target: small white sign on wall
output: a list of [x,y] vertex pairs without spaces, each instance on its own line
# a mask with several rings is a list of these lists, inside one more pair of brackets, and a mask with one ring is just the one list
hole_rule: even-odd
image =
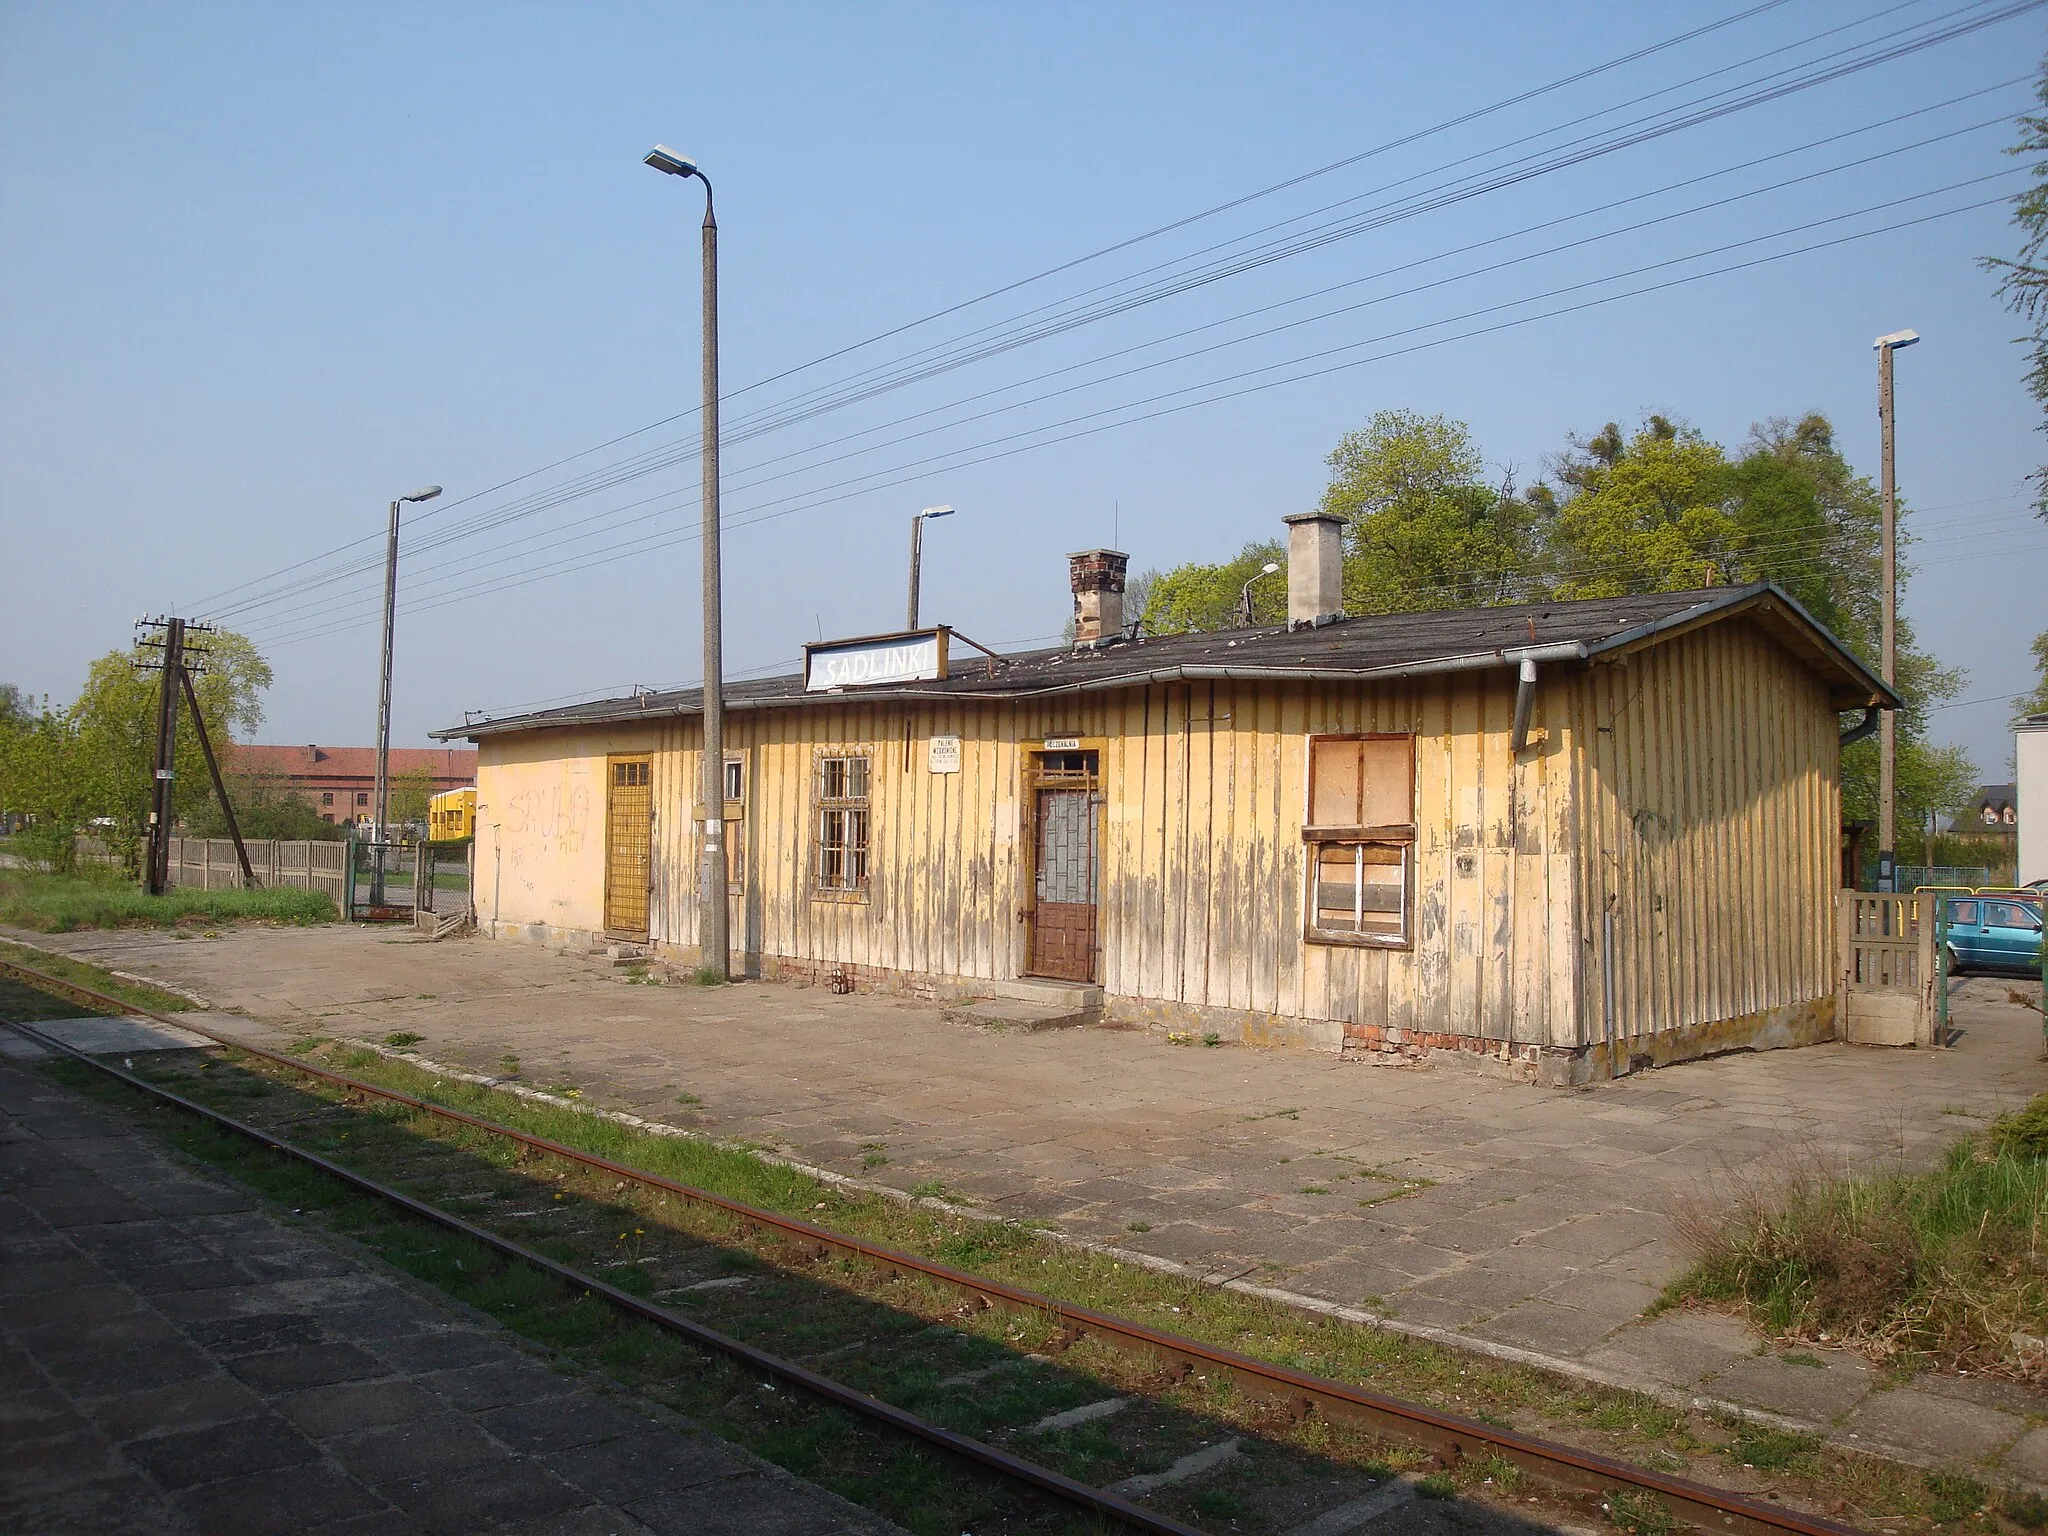
[[956,735],[940,735],[930,737],[928,741],[928,771],[935,774],[958,773],[961,767],[961,738]]
[[1043,749],[1047,751],[1074,751],[1080,749],[1080,738],[1076,736],[1064,736],[1056,737],[1050,736],[1044,739]]

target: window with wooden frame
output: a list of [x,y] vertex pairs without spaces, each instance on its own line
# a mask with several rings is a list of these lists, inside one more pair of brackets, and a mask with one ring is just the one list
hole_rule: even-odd
[[1307,823],[1302,830],[1309,862],[1305,938],[1312,942],[1406,948],[1411,941],[1416,828],[1414,806],[1415,738],[1411,735],[1333,735],[1310,737]]
[[816,761],[814,804],[816,835],[814,889],[820,894],[865,894],[868,888],[870,809],[869,793],[870,761],[866,754],[822,755]]

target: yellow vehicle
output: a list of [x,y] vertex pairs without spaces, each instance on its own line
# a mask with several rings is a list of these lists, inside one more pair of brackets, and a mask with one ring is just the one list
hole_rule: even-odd
[[435,794],[430,800],[428,839],[431,843],[454,843],[468,841],[473,837],[477,790],[472,786]]

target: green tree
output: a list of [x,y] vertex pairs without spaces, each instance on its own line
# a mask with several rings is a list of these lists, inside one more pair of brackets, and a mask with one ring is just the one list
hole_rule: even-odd
[[1654,414],[1628,439],[1613,422],[1589,439],[1572,439],[1552,467],[1566,492],[1549,529],[1547,555],[1556,594],[1570,599],[1689,589],[1723,580],[1727,555],[1743,543],[1729,463],[1723,450],[1690,426]]
[[[1250,580],[1254,623],[1265,625],[1284,623],[1286,616],[1285,549],[1277,540],[1247,544],[1235,558],[1219,564],[1186,563],[1162,574],[1148,571],[1139,579],[1147,583],[1142,625],[1146,634],[1165,635],[1224,629],[1235,625],[1244,583]],[[1266,564],[1279,565],[1282,573],[1260,576]]]
[[[2019,117],[2020,139],[2007,153],[2031,159],[2032,184],[2015,197],[2012,219],[2023,235],[2017,258],[1984,258],[1981,264],[2001,277],[1997,292],[2008,308],[2028,322],[2029,332],[2017,341],[2028,350],[2027,389],[2048,414],[2048,259],[2048,166],[2048,115],[2033,113]],[[2036,470],[2037,510],[2048,519],[2048,465]],[[2036,76],[2036,101],[2048,110],[2048,61],[2044,61]],[[2048,431],[2048,419],[2041,426]]]
[[2037,673],[2036,684],[2031,694],[2022,697],[2018,702],[2012,722],[2015,727],[2022,723],[2031,715],[2048,713],[2048,630],[2033,639],[2031,647]]
[[431,797],[435,792],[435,780],[430,771],[423,767],[400,772],[391,777],[389,789],[389,817],[394,830],[425,826],[429,813]]
[[1359,614],[1447,609],[1514,601],[1524,597],[1540,560],[1541,526],[1551,510],[1546,487],[1534,503],[1516,494],[1511,475],[1498,487],[1483,479],[1483,460],[1466,423],[1404,410],[1378,411],[1365,428],[1347,434],[1327,458],[1331,478],[1320,509],[1347,519],[1344,600],[1346,611]]
[[[347,836],[347,828],[327,821],[282,774],[261,772],[251,773],[224,769],[224,779],[239,827],[245,839],[340,840]],[[190,812],[185,825],[194,836],[227,837],[227,824],[216,799],[209,798]]]
[[[0,755],[0,803],[46,823],[76,828],[103,821],[99,831],[134,867],[150,809],[161,672],[144,672],[137,664],[159,659],[137,647],[108,653],[92,663],[79,697],[60,715],[46,709],[25,728],[9,728]],[[271,668],[245,637],[222,631],[205,639],[204,673],[195,678],[195,690],[215,751],[224,753],[234,731],[253,732],[262,719],[261,696],[272,680]],[[190,816],[213,795],[187,706],[180,702],[173,798],[174,817]]]

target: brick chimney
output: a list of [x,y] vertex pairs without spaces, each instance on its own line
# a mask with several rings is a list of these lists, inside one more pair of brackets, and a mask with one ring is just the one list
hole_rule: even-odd
[[1076,645],[1093,646],[1121,638],[1124,626],[1123,605],[1128,554],[1108,549],[1094,549],[1070,554],[1070,583],[1073,594]]
[[1343,560],[1341,531],[1347,520],[1332,514],[1313,512],[1286,516],[1282,519],[1288,527],[1288,629],[1322,626],[1342,617],[1342,588]]

